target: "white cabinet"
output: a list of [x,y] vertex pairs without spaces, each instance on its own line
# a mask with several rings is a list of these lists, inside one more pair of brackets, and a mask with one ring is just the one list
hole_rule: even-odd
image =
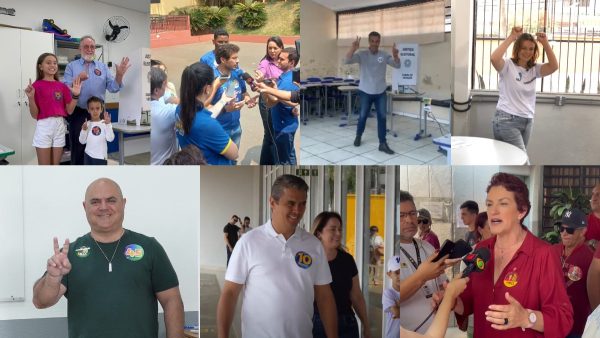
[[35,129],[35,121],[29,113],[28,100],[24,90],[30,79],[35,82],[36,76],[36,62],[41,53],[54,52],[53,35],[46,33],[10,28],[0,27],[0,39],[6,49],[0,52],[0,64],[3,68],[2,80],[0,84],[0,144],[7,146],[15,150],[15,154],[6,159],[12,164],[37,164],[37,159],[32,142]]

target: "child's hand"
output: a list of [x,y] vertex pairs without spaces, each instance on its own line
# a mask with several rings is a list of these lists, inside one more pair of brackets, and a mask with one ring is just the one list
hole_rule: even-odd
[[79,96],[79,95],[81,91],[81,81],[79,78],[75,78],[72,85],[71,91],[73,96]]
[[106,111],[104,111],[104,120],[105,124],[110,124],[111,122],[111,118],[110,114]]
[[25,90],[24,90],[29,100],[30,98],[30,100],[34,99],[35,93],[35,89],[32,85],[32,83],[31,79],[29,79],[29,83]]
[[82,126],[82,130],[87,131],[88,127],[88,123],[87,118]]
[[81,81],[79,82],[87,80],[89,77],[87,71],[85,71],[85,70],[80,73],[79,74],[77,78],[77,79]]

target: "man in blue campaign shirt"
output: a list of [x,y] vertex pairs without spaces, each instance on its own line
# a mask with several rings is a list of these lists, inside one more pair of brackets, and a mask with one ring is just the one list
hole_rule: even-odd
[[229,77],[216,91],[211,103],[213,105],[219,101],[224,93],[229,97],[233,98],[223,109],[216,119],[227,133],[239,149],[242,131],[240,123],[240,110],[246,103],[250,109],[256,104],[255,100],[250,100],[250,97],[246,90],[245,82],[242,78],[243,71],[238,68],[239,57],[238,59],[239,47],[233,44],[222,44],[217,50],[215,55],[218,65],[214,70],[215,77]]
[[83,165],[85,145],[80,144],[78,139],[82,126],[86,119],[90,121],[91,117],[87,110],[87,100],[94,95],[104,101],[106,91],[113,93],[119,92],[123,85],[123,77],[128,68],[130,67],[128,58],[123,58],[120,64],[116,66],[116,76],[113,78],[109,68],[102,62],[95,60],[95,40],[90,36],[85,36],[80,39],[79,49],[81,54],[81,58],[73,61],[68,64],[65,71],[63,82],[70,88],[74,80],[79,77],[81,81],[81,91],[79,96],[73,96],[77,101],[77,105],[73,113],[69,118],[69,132],[71,151],[71,164],[76,165]]
[[213,42],[215,49],[206,53],[200,58],[200,62],[204,63],[210,66],[213,70],[217,68],[217,64],[215,56],[216,51],[218,46],[229,43],[229,35],[227,31],[223,29],[219,28],[214,31],[213,38],[212,42]]
[[[299,124],[297,115],[293,111],[293,103],[279,100],[271,109],[272,113],[273,128],[275,133],[275,143],[276,153],[274,161],[275,164],[285,164],[296,165],[296,157],[294,145],[294,136]],[[292,71],[299,60],[299,56],[295,48],[284,48],[281,52],[278,58],[278,67],[284,71],[277,83],[277,88],[286,91],[295,91],[300,89],[292,82]],[[272,103],[274,97],[270,96],[267,101]]]

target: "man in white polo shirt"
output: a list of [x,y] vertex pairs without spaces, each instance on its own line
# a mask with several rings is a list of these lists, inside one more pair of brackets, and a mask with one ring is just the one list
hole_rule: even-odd
[[317,306],[325,327],[327,336],[337,338],[337,320],[335,300],[329,284],[332,280],[327,260],[322,245],[318,239],[297,226],[304,213],[306,206],[308,186],[301,178],[291,175],[284,175],[277,178],[273,185],[270,198],[271,220],[242,237],[234,248],[225,277],[225,281],[217,309],[218,337],[227,338],[234,315],[237,300],[241,290],[244,289],[241,316],[243,337],[303,338],[312,336],[313,300]]

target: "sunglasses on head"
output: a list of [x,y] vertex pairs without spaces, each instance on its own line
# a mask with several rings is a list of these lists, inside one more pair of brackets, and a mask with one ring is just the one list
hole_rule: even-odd
[[560,230],[561,234],[564,230],[565,231],[569,234],[574,234],[575,230],[576,230],[575,228],[563,227],[561,225]]
[[418,219],[418,223],[421,224],[425,224],[425,225],[429,224],[429,220],[427,219]]

